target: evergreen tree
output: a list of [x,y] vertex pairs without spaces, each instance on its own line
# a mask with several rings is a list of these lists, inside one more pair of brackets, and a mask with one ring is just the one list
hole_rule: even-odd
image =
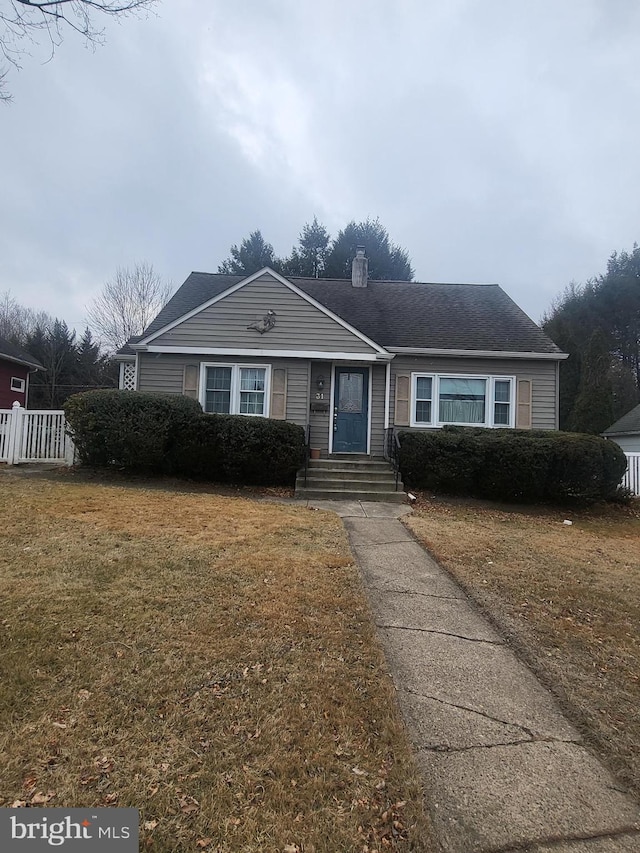
[[[640,250],[635,245],[631,253],[613,253],[609,260],[606,273],[581,285],[573,284],[569,286],[543,319],[543,329],[563,351],[569,353],[569,358],[560,364],[560,428],[592,431],[600,421],[596,413],[590,413],[588,408],[596,405],[596,393],[589,405],[588,376],[599,375],[598,402],[611,416],[604,429],[636,405],[639,399],[640,364]],[[605,346],[610,357],[607,373],[608,390],[605,394],[603,372],[598,373],[593,337],[597,332],[600,347]]]
[[100,388],[109,388],[117,387],[118,370],[119,366],[117,362],[101,352],[99,344],[94,341],[91,331],[87,327],[76,347],[76,353],[74,377],[75,386],[73,393]]
[[319,223],[315,215],[313,222],[305,224],[299,238],[299,248],[294,247],[290,256],[282,262],[282,270],[285,275],[320,278],[324,276],[330,236],[325,226]]
[[409,256],[407,251],[391,242],[387,231],[377,218],[358,223],[352,221],[340,231],[332,243],[327,256],[324,277],[331,278],[351,278],[351,264],[357,246],[361,245],[365,247],[368,263],[369,278],[375,280],[413,280],[414,273]]
[[51,328],[47,330],[37,327],[29,337],[26,348],[43,364],[45,370],[35,372],[31,377],[29,396],[30,408],[57,409],[73,389],[73,381],[76,364],[75,332],[71,332],[64,321],[56,319]]
[[611,376],[612,359],[604,333],[598,330],[592,334],[582,359],[579,389],[569,419],[569,429],[573,431],[599,434],[614,422],[613,391]]
[[230,250],[230,257],[223,261],[218,268],[218,273],[241,275],[249,275],[267,266],[279,271],[281,265],[279,260],[275,257],[273,246],[265,241],[260,230],[256,230],[241,242],[240,246],[233,245]]

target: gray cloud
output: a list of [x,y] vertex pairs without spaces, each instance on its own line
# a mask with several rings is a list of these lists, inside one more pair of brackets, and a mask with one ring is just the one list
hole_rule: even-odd
[[334,232],[349,219],[378,215],[395,240],[410,250],[419,279],[437,281],[498,281],[536,320],[571,279],[583,280],[603,270],[610,251],[631,246],[638,237],[637,78],[635,66],[640,47],[640,9],[629,3],[591,0],[521,4],[504,0],[395,3],[329,0],[320,6],[288,0],[237,4],[165,1],[153,17],[108,25],[106,45],[92,54],[70,35],[49,64],[27,57],[22,72],[9,75],[15,103],[0,110],[0,154],[4,166],[0,212],[0,287],[34,308],[43,308],[81,326],[85,305],[116,268],[145,258],[177,284],[193,269],[214,270],[232,245],[258,226],[281,254],[289,251],[303,223],[316,214]]

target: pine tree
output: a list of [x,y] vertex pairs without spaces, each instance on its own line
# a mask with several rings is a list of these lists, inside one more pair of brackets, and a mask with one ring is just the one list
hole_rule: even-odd
[[219,265],[218,272],[224,274],[249,275],[267,266],[277,271],[280,269],[280,262],[275,256],[273,246],[265,241],[260,230],[256,230],[241,242],[240,246],[233,245],[230,250],[230,256]]
[[408,252],[391,242],[387,231],[377,218],[358,223],[352,221],[340,231],[332,243],[327,256],[324,277],[331,278],[351,278],[351,264],[357,246],[364,245],[368,261],[368,275],[371,280],[413,280],[414,274]]
[[305,224],[299,237],[299,248],[294,247],[290,256],[282,262],[282,270],[285,275],[319,278],[323,277],[325,269],[330,236],[325,226],[319,223],[315,215],[313,222]]

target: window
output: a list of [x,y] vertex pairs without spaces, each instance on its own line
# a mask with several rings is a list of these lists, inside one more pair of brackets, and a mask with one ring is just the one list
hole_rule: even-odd
[[232,367],[209,367],[206,372],[206,393],[204,409],[206,412],[227,414],[231,412],[231,383]]
[[417,423],[426,423],[430,424],[432,420],[432,392],[433,378],[428,376],[416,376],[416,390],[415,419]]
[[494,417],[493,421],[495,426],[510,426],[511,398],[511,380],[496,380],[494,382]]
[[439,385],[439,422],[443,423],[484,425],[485,421],[486,379],[451,377],[441,377]]
[[19,392],[24,393],[26,384],[24,379],[15,377],[11,377],[11,390]]
[[490,427],[512,427],[514,410],[513,397],[515,382],[514,378],[469,375],[429,375],[413,373],[412,377],[411,426],[436,427],[449,424]]
[[220,365],[204,365],[204,387],[201,395],[204,412],[227,414],[239,414],[257,416],[267,416],[268,412],[267,395],[270,366]]

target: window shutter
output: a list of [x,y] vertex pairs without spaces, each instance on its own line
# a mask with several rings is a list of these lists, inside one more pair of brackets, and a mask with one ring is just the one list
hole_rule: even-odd
[[410,395],[411,379],[410,375],[396,374],[395,391],[395,409],[394,424],[397,426],[408,426],[410,422]]
[[532,381],[528,379],[520,379],[517,383],[517,401],[516,428],[521,429],[532,429]]
[[185,365],[183,375],[183,395],[194,399],[198,399],[199,371],[199,365]]
[[273,368],[271,378],[271,388],[270,417],[276,419],[286,419],[286,403],[287,381],[287,371],[283,368]]

